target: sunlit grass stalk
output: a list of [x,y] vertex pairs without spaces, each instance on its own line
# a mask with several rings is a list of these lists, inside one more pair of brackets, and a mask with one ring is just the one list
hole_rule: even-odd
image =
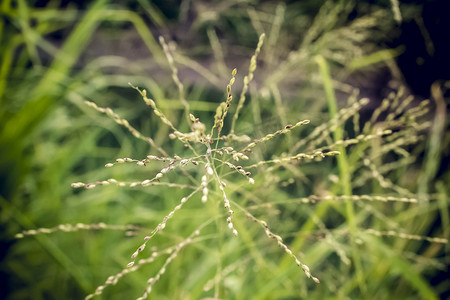
[[[355,239],[357,232],[356,220],[354,211],[353,202],[349,200],[346,200],[346,216],[351,236],[351,243],[355,267],[359,285],[362,292],[365,293],[367,289],[364,282],[364,278],[360,253],[355,242]],[[335,97],[328,65],[324,58],[318,54],[315,59],[322,77],[325,93],[329,111],[330,119],[334,118],[338,111],[336,98]],[[337,146],[337,148],[340,153],[337,157],[341,189],[343,195],[352,195],[351,176],[351,171],[348,162],[345,146]],[[343,128],[338,126],[337,125],[333,132],[333,136],[335,141],[343,140]]]
[[170,68],[172,72],[172,78],[176,85],[178,90],[179,101],[184,107],[185,116],[188,123],[189,124],[190,124],[189,120],[190,108],[189,104],[185,98],[184,86],[182,82],[180,80],[178,74],[178,70],[174,63],[174,60],[168,45],[167,44],[162,36],[159,37],[160,44],[161,44],[165,54],[167,60],[169,64]]
[[248,87],[249,83],[253,80],[254,74],[255,69],[256,71],[257,63],[257,58],[260,52],[262,46],[264,42],[265,35],[264,33],[260,35],[258,44],[254,54],[251,59],[249,69],[248,75],[244,77],[244,84],[236,110],[232,121],[230,133],[234,134],[235,125],[237,120],[239,116],[240,110],[243,108],[245,100],[245,95],[248,89]]

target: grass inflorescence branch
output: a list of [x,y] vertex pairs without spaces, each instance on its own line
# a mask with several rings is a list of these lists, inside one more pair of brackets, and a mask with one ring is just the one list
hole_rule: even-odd
[[49,234],[61,231],[64,232],[74,232],[82,230],[110,230],[125,231],[127,235],[134,235],[135,232],[141,229],[140,227],[133,225],[116,225],[101,223],[86,224],[82,223],[78,223],[74,225],[70,224],[61,224],[51,228],[42,228],[26,230],[16,234],[14,237],[18,239],[23,238],[26,236],[32,236],[42,234]]

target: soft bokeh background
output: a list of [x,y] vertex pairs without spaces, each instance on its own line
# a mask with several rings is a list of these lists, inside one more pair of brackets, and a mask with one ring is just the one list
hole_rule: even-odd
[[[303,119],[311,119],[311,129],[326,123],[330,118],[325,93],[316,58],[323,57],[329,66],[339,108],[346,107],[349,96],[358,92],[358,98],[368,97],[371,101],[360,113],[360,123],[364,124],[389,93],[401,91],[415,97],[409,107],[416,107],[423,99],[430,98],[430,111],[424,117],[431,125],[417,132],[417,140],[374,162],[380,173],[387,164],[398,160],[406,163],[382,174],[401,190],[382,186],[373,178],[352,190],[356,194],[406,196],[420,199],[419,204],[383,203],[357,206],[355,219],[359,229],[394,230],[420,236],[449,238],[448,192],[449,172],[448,96],[450,64],[446,28],[450,28],[447,1],[197,1],[47,1],[3,0],[0,5],[0,164],[1,281],[0,297],[6,299],[79,299],[94,291],[108,276],[121,271],[144,236],[166,216],[187,192],[182,189],[159,187],[131,189],[112,186],[85,191],[71,188],[73,181],[93,182],[113,177],[119,180],[142,180],[162,168],[163,164],[151,166],[145,171],[130,166],[103,168],[105,164],[121,157],[141,158],[157,152],[106,116],[86,106],[85,99],[111,108],[172,155],[189,155],[182,144],[168,139],[169,129],[156,118],[128,82],[146,89],[161,109],[183,130],[188,130],[171,72],[157,37],[163,36],[171,49],[192,110],[208,127],[212,124],[216,106],[226,98],[225,91],[233,67],[239,71],[233,91],[236,101],[260,34],[267,34],[257,69],[236,132],[258,138]],[[205,231],[201,239],[181,252],[155,286],[152,296],[158,299],[198,299],[215,296],[210,281],[217,277],[220,298],[226,299],[444,299],[449,296],[448,245],[390,237],[359,236],[362,269],[355,271],[353,252],[349,244],[347,216],[344,205],[292,204],[279,206],[276,201],[329,193],[342,194],[335,159],[320,162],[281,167],[276,173],[256,175],[256,186],[234,194],[235,201],[245,206],[261,202],[271,204],[254,212],[258,217],[268,221],[273,231],[280,234],[323,283],[316,285],[256,226],[242,215],[234,221],[243,234],[236,240],[218,225]],[[203,206],[198,199],[179,212],[168,224],[167,230],[151,244],[161,249],[183,241],[209,215],[218,214],[215,205]],[[138,298],[143,293],[147,281],[163,263],[161,259],[125,277],[115,286],[105,289],[104,299]],[[45,234],[15,239],[15,234],[24,230],[80,223],[134,224],[144,229],[129,237],[120,231],[96,230]],[[260,160],[286,152],[309,132],[305,130],[263,146],[256,154]],[[181,174],[169,174],[168,181],[183,184],[188,182]],[[358,185],[357,157],[351,184]],[[346,138],[355,134],[346,122]]]

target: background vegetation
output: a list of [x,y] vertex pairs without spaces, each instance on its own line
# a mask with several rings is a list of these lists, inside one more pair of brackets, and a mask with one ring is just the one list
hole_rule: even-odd
[[[73,182],[96,182],[113,178],[119,181],[138,182],[154,177],[168,163],[151,161],[144,169],[130,163],[105,169],[104,165],[120,158],[144,159],[148,155],[160,155],[156,147],[133,137],[127,129],[85,104],[85,99],[111,109],[172,156],[191,157],[192,153],[181,143],[168,137],[173,131],[158,118],[128,83],[146,89],[149,96],[181,132],[190,132],[178,86],[172,79],[174,65],[192,113],[209,128],[213,125],[217,106],[227,99],[226,89],[233,67],[238,70],[232,90],[233,100],[222,133],[227,135],[260,34],[267,35],[234,132],[257,140],[306,118],[312,122],[255,147],[248,166],[261,161],[286,158],[319,149],[340,151],[342,155],[319,160],[288,160],[251,169],[254,185],[245,176],[228,175],[229,167],[221,170],[234,213],[233,222],[240,235],[236,238],[227,227],[227,214],[218,185],[211,182],[208,203],[203,204],[199,192],[168,221],[165,229],[153,237],[139,258],[148,258],[156,252],[155,260],[128,274],[102,292],[105,299],[125,299],[143,296],[149,278],[155,276],[170,256],[161,251],[184,242],[202,223],[206,228],[182,248],[153,287],[151,297],[158,299],[199,299],[213,297],[224,299],[439,299],[448,297],[449,176],[448,91],[448,56],[442,32],[436,29],[445,28],[444,1],[298,1],[284,2],[262,1],[41,1],[7,0],[0,3],[0,198],[2,299],[80,299],[95,291],[111,275],[122,272],[142,240],[191,192],[190,185],[200,186],[204,168],[191,165],[182,171],[169,172],[159,185],[144,187],[99,186],[88,190],[71,188]],[[248,213],[258,220],[264,220],[321,283],[312,282],[287,254]],[[86,231],[60,226],[57,231],[15,238],[21,231],[76,223],[126,225],[125,230],[101,230],[102,225],[92,225]],[[171,67],[157,38],[162,35],[175,62]],[[163,185],[170,182],[181,186]]]

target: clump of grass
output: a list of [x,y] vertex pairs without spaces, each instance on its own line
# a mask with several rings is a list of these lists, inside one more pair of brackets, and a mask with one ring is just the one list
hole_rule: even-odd
[[[184,194],[172,202],[176,204],[162,217],[154,228],[145,233],[135,251],[130,251],[130,260],[119,273],[111,276],[85,299],[104,294],[105,288],[115,284],[125,276],[148,264],[155,264],[157,271],[149,277],[139,299],[146,299],[176,259],[183,249],[210,239],[216,241],[220,252],[221,240],[233,240],[251,249],[252,242],[247,224],[256,223],[266,240],[254,240],[259,243],[271,242],[287,255],[274,269],[282,273],[293,260],[313,282],[320,283],[320,277],[300,249],[304,248],[305,236],[325,235],[324,240],[345,266],[355,264],[358,274],[369,258],[362,258],[357,245],[370,241],[371,237],[395,237],[400,239],[445,244],[448,240],[404,232],[396,218],[390,219],[388,213],[376,203],[391,204],[395,206],[414,205],[419,202],[415,194],[390,178],[393,170],[410,162],[411,154],[405,149],[423,138],[423,133],[431,124],[420,120],[428,111],[428,100],[412,107],[412,98],[403,96],[403,89],[388,96],[373,113],[369,121],[361,125],[359,112],[369,103],[369,99],[358,99],[357,91],[349,98],[346,106],[338,110],[330,77],[323,59],[316,60],[321,68],[330,112],[330,120],[310,130],[300,131],[311,126],[310,120],[301,120],[283,125],[280,129],[257,138],[237,134],[237,125],[246,101],[248,88],[255,75],[258,58],[265,37],[261,35],[249,67],[237,105],[233,105],[233,86],[236,80],[237,70],[233,70],[227,87],[225,100],[219,104],[214,115],[208,120],[202,120],[191,111],[170,49],[162,38],[160,40],[175,82],[186,123],[174,121],[145,90],[131,85],[140,95],[153,114],[165,126],[169,128],[169,138],[184,145],[183,153],[173,154],[172,150],[159,146],[152,138],[145,136],[112,109],[100,107],[92,101],[86,101],[87,106],[107,115],[137,138],[149,144],[153,153],[138,158],[122,157],[105,163],[106,168],[114,168],[126,164],[143,171],[146,177],[139,180],[131,179],[127,181],[112,178],[90,182],[75,182],[71,187],[90,189],[114,185],[124,188],[145,189],[160,186],[170,189],[168,195]],[[341,161],[338,165],[339,176],[330,175],[322,180],[332,183],[328,187],[308,197],[285,197],[282,189],[298,181],[298,186],[307,185],[299,164],[322,161],[336,156]],[[189,205],[202,205],[206,216],[189,216],[201,220],[199,226],[180,241],[163,250],[155,250],[158,235],[162,235],[174,220]],[[276,233],[270,221],[276,213],[285,214],[289,209],[280,210],[277,206],[316,204],[315,209],[305,208],[308,218],[287,239]],[[96,224],[59,225],[55,227],[25,231],[16,237],[82,229],[107,229],[131,231],[140,235],[146,229],[132,225],[110,225]],[[272,154],[266,159],[262,148],[274,149],[273,143],[283,137],[289,137],[291,142],[286,152]],[[220,297],[220,279],[234,270],[235,263],[229,263],[228,268],[218,267],[214,279],[215,285],[214,298]],[[332,208],[347,219],[341,223],[334,223],[332,228],[326,224],[326,214]],[[363,293],[367,293],[366,283],[361,272],[352,284],[359,286]],[[379,193],[369,194],[358,193],[361,186],[372,184]],[[275,185],[279,197],[266,201],[264,196]],[[163,255],[167,256],[160,265],[155,262]],[[389,163],[382,163],[391,157],[400,157]],[[375,228],[369,228],[369,213]],[[346,125],[351,127],[351,133],[343,132]],[[139,258],[150,249],[150,257]],[[173,181],[175,175],[183,178],[178,182]],[[348,238],[351,242],[351,250],[346,244]],[[251,258],[259,259],[257,254],[252,254]],[[249,261],[249,257],[244,255],[243,261]],[[263,288],[255,297],[263,295]]]
[[[212,297],[221,299],[328,298],[411,298],[436,299],[446,292],[444,285],[434,286],[433,275],[447,268],[446,242],[449,232],[447,169],[440,164],[447,142],[444,87],[435,82],[432,91],[436,117],[426,116],[430,103],[419,102],[390,82],[396,91],[378,103],[376,98],[362,99],[346,79],[350,71],[358,70],[363,74],[388,66],[396,78],[398,71],[393,60],[404,48],[382,49],[387,33],[396,31],[393,20],[420,18],[407,4],[392,0],[386,7],[357,2],[309,1],[281,3],[243,1],[217,6],[180,5],[190,23],[195,18],[191,33],[199,37],[205,28],[217,61],[210,65],[188,58],[207,49],[195,38],[195,50],[181,42],[179,52],[168,40],[159,47],[145,21],[149,18],[165,33],[168,23],[155,5],[140,1],[143,11],[101,0],[84,9],[56,9],[58,0],[41,9],[25,1],[3,1],[0,90],[0,162],[2,166],[1,219],[5,225],[1,244],[9,247],[0,267],[6,271],[7,288],[0,291],[8,300],[31,297],[78,298],[90,293],[114,300],[147,295],[176,299]],[[90,37],[105,37],[104,25],[118,29],[122,45],[132,31],[153,58],[148,65],[141,50],[131,56],[96,56],[97,41],[90,45]],[[269,33],[256,61],[258,66],[245,94],[230,77],[240,84],[244,67],[238,64],[239,74],[233,75],[227,64],[233,56],[251,55],[260,33]],[[175,131],[151,112],[147,118],[138,101],[122,102],[112,110],[124,92],[134,93],[125,83],[147,88],[147,95],[179,132]],[[231,90],[225,93],[218,111],[208,89],[196,84],[189,87],[183,75],[187,68],[206,82],[222,90],[229,82]],[[347,169],[337,165],[337,159],[323,157],[327,152],[346,152]],[[306,264],[322,284],[316,285],[298,269],[296,261]],[[166,67],[175,85],[167,87],[160,76],[160,66]],[[133,263],[129,257],[146,236],[152,236]],[[215,174],[209,176],[205,154],[225,186],[222,191]],[[231,126],[241,94],[245,99],[231,135]],[[349,96],[337,97],[335,112],[330,114],[334,89]],[[330,64],[330,74],[318,73],[318,63]],[[211,157],[204,140],[210,134]],[[61,47],[53,38],[65,34]],[[305,118],[312,122],[291,129]],[[16,235],[17,241],[10,240],[21,228],[28,229]],[[224,207],[228,203],[233,215]]]

